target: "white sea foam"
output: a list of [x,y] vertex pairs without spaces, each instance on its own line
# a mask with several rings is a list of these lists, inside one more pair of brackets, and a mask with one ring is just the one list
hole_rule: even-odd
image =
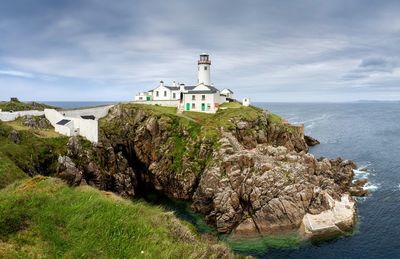
[[357,179],[364,178],[368,178],[368,177],[370,173],[366,171],[362,171],[358,169],[353,169],[353,171],[355,175],[355,177],[353,178]]
[[376,191],[379,187],[379,184],[376,184],[368,183],[362,188],[365,190],[371,191],[372,192]]

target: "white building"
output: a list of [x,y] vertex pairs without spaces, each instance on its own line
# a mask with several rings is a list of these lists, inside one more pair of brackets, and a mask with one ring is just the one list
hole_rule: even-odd
[[245,106],[250,106],[250,98],[244,98],[242,102],[242,105]]
[[227,96],[222,94],[218,89],[211,85],[211,81],[210,70],[211,62],[207,53],[202,53],[198,62],[198,82],[196,86],[187,86],[183,84],[176,84],[174,81],[172,86],[165,85],[161,80],[159,86],[154,89],[147,92],[140,92],[135,97],[135,102],[140,103],[177,107],[179,110],[204,112],[209,113],[215,113],[218,109],[220,104],[226,102]]
[[225,88],[221,91],[221,95],[223,95],[227,98],[233,99],[233,94],[235,93],[231,90],[227,88]]

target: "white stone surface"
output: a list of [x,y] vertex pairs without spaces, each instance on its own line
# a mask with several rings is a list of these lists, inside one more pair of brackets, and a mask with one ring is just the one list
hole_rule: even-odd
[[108,113],[109,109],[113,107],[115,105],[109,105],[105,106],[102,106],[90,108],[82,109],[70,110],[66,110],[60,111],[64,116],[77,118],[81,118],[81,116],[86,116],[91,115],[95,116],[96,120],[101,119],[99,118],[105,117]]
[[340,201],[334,199],[326,193],[325,196],[329,203],[330,209],[322,212],[320,214],[314,215],[308,213],[303,217],[301,229],[302,233],[306,238],[321,237],[327,237],[342,234],[346,231],[350,230],[354,226],[355,222],[355,205],[354,201],[351,201],[349,195],[345,194],[342,196]]
[[44,115],[44,111],[33,110],[30,110],[26,111],[18,111],[12,112],[0,111],[0,120],[3,121],[11,121],[15,120],[20,117],[27,116],[42,116]]

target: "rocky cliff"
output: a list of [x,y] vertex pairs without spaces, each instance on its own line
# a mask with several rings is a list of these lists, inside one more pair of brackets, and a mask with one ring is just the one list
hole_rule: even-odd
[[[101,123],[101,142],[94,146],[83,146],[72,137],[69,142],[68,156],[60,157],[58,171],[59,176],[74,185],[86,183],[104,190],[110,190],[125,196],[134,196],[139,193],[155,189],[175,198],[191,201],[193,209],[203,214],[209,224],[215,226],[218,232],[242,235],[266,234],[286,230],[304,229],[303,219],[309,215],[325,215],[324,212],[333,210],[332,200],[338,202],[354,188],[360,188],[352,185],[354,162],[338,158],[334,160],[323,158],[317,159],[307,152],[308,148],[304,138],[303,128],[287,124],[278,116],[254,107],[221,110],[215,115],[188,113],[177,115],[173,109],[153,106],[127,105],[120,105],[114,107]],[[355,209],[351,217],[344,226],[338,223],[338,229],[345,231],[353,226],[355,219]],[[308,228],[307,237],[314,230]]]

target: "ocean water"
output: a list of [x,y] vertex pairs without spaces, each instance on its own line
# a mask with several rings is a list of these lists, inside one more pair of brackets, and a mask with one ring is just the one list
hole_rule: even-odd
[[76,101],[71,101],[67,102],[63,101],[44,101],[40,103],[42,103],[57,107],[65,109],[73,109],[85,107],[92,107],[104,105],[113,104],[114,104],[118,102],[108,101],[102,101],[98,102],[90,101],[80,101],[82,102]]
[[356,175],[361,178],[367,177],[369,181],[368,187],[370,194],[367,198],[358,198],[358,225],[356,230],[352,235],[316,244],[305,244],[298,247],[286,249],[270,249],[254,254],[261,258],[400,258],[400,103],[306,103],[255,103],[255,105],[269,110],[286,118],[293,123],[305,123],[305,133],[316,138],[322,143],[311,148],[310,152],[317,156],[323,156],[331,158],[340,157],[354,160],[360,168],[367,167],[368,173],[358,171]]

